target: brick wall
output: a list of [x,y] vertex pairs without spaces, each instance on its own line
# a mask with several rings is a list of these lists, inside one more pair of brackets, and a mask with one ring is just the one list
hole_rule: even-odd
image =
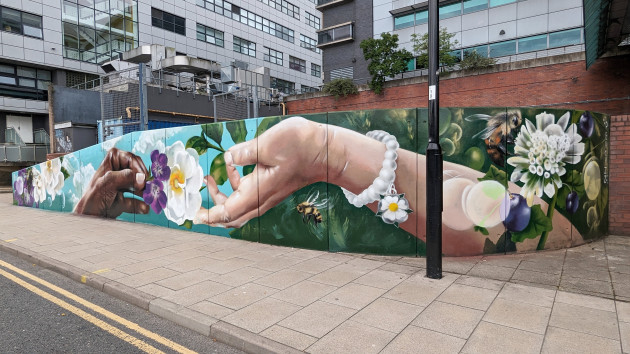
[[630,115],[611,116],[610,167],[610,191],[609,196],[610,223],[609,230],[610,234],[615,234],[630,235]]
[[[611,121],[610,164],[610,234],[630,235],[630,55],[598,59],[587,72],[582,54],[572,55],[507,64],[497,65],[486,73],[475,75],[456,73],[440,79],[440,105],[444,107],[453,106],[457,107],[510,106],[516,107],[531,106],[545,106],[589,110],[612,115]],[[390,108],[427,107],[428,91],[426,77],[387,82],[384,95],[379,96],[364,87],[359,95],[338,99],[317,92],[290,98],[286,105],[290,115],[320,112]]]
[[[588,110],[611,114],[630,114],[630,55],[600,59],[586,71],[582,52],[563,56],[537,59],[509,64],[501,64],[487,70],[481,74],[464,74],[456,72],[440,79],[440,105],[466,107],[479,106],[546,106]],[[321,93],[307,94],[289,98],[287,106],[290,115],[320,112],[388,108],[426,107],[428,100],[428,90],[425,76],[388,82],[382,96],[375,95],[372,91],[365,89],[357,95],[336,100],[331,96],[326,96]]]

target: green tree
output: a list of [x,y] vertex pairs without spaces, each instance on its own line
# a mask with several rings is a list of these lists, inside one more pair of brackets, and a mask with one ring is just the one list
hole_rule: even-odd
[[360,43],[360,47],[363,51],[365,59],[369,61],[368,70],[372,76],[372,80],[369,84],[370,88],[377,94],[383,93],[383,87],[386,77],[392,77],[407,70],[407,63],[413,59],[413,54],[405,49],[398,50],[398,34],[382,33],[380,39],[371,38],[364,40]]
[[479,69],[489,67],[496,63],[496,59],[487,57],[480,54],[475,50],[472,50],[464,52],[464,57],[460,64],[460,69],[465,70],[475,69]]
[[[453,33],[449,33],[446,28],[441,27],[439,33],[438,49],[439,53],[439,64],[447,68],[452,66],[459,60],[452,53],[457,46],[458,42],[452,38],[456,35]],[[418,67],[428,68],[428,45],[429,47],[428,33],[423,34],[425,35],[420,36],[416,34],[412,34],[413,49],[416,56],[416,62]]]

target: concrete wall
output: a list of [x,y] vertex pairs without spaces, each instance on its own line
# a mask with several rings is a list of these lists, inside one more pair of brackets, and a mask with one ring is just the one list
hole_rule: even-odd
[[52,91],[53,95],[53,110],[54,120],[56,123],[65,122],[71,122],[75,124],[97,125],[97,120],[101,119],[100,93],[96,91],[79,90],[55,85]]

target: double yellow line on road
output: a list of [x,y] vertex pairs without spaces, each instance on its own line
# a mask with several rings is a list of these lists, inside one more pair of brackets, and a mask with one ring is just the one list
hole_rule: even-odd
[[[195,352],[144,328],[78,296],[54,285],[40,278],[10,264],[0,260],[0,266],[10,270],[50,289],[78,303],[83,306],[112,320],[156,342],[161,344],[174,351],[187,354]],[[10,280],[32,292],[78,316],[100,328],[148,353],[163,353],[163,352],[147,343],[107,323],[71,304],[49,293],[44,291],[33,285],[0,268],[0,275]]]

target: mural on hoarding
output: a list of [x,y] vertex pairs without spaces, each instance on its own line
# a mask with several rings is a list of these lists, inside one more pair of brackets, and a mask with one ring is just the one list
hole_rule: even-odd
[[[428,113],[426,109],[395,109],[314,114],[301,117],[273,117],[136,132],[13,173],[14,204],[18,205],[146,223],[265,243],[322,250],[386,254],[423,255],[425,251],[425,156]],[[440,113],[440,141],[444,156],[443,253],[454,256],[553,249],[578,245],[608,233],[608,117],[593,112],[524,108],[441,108]]]

